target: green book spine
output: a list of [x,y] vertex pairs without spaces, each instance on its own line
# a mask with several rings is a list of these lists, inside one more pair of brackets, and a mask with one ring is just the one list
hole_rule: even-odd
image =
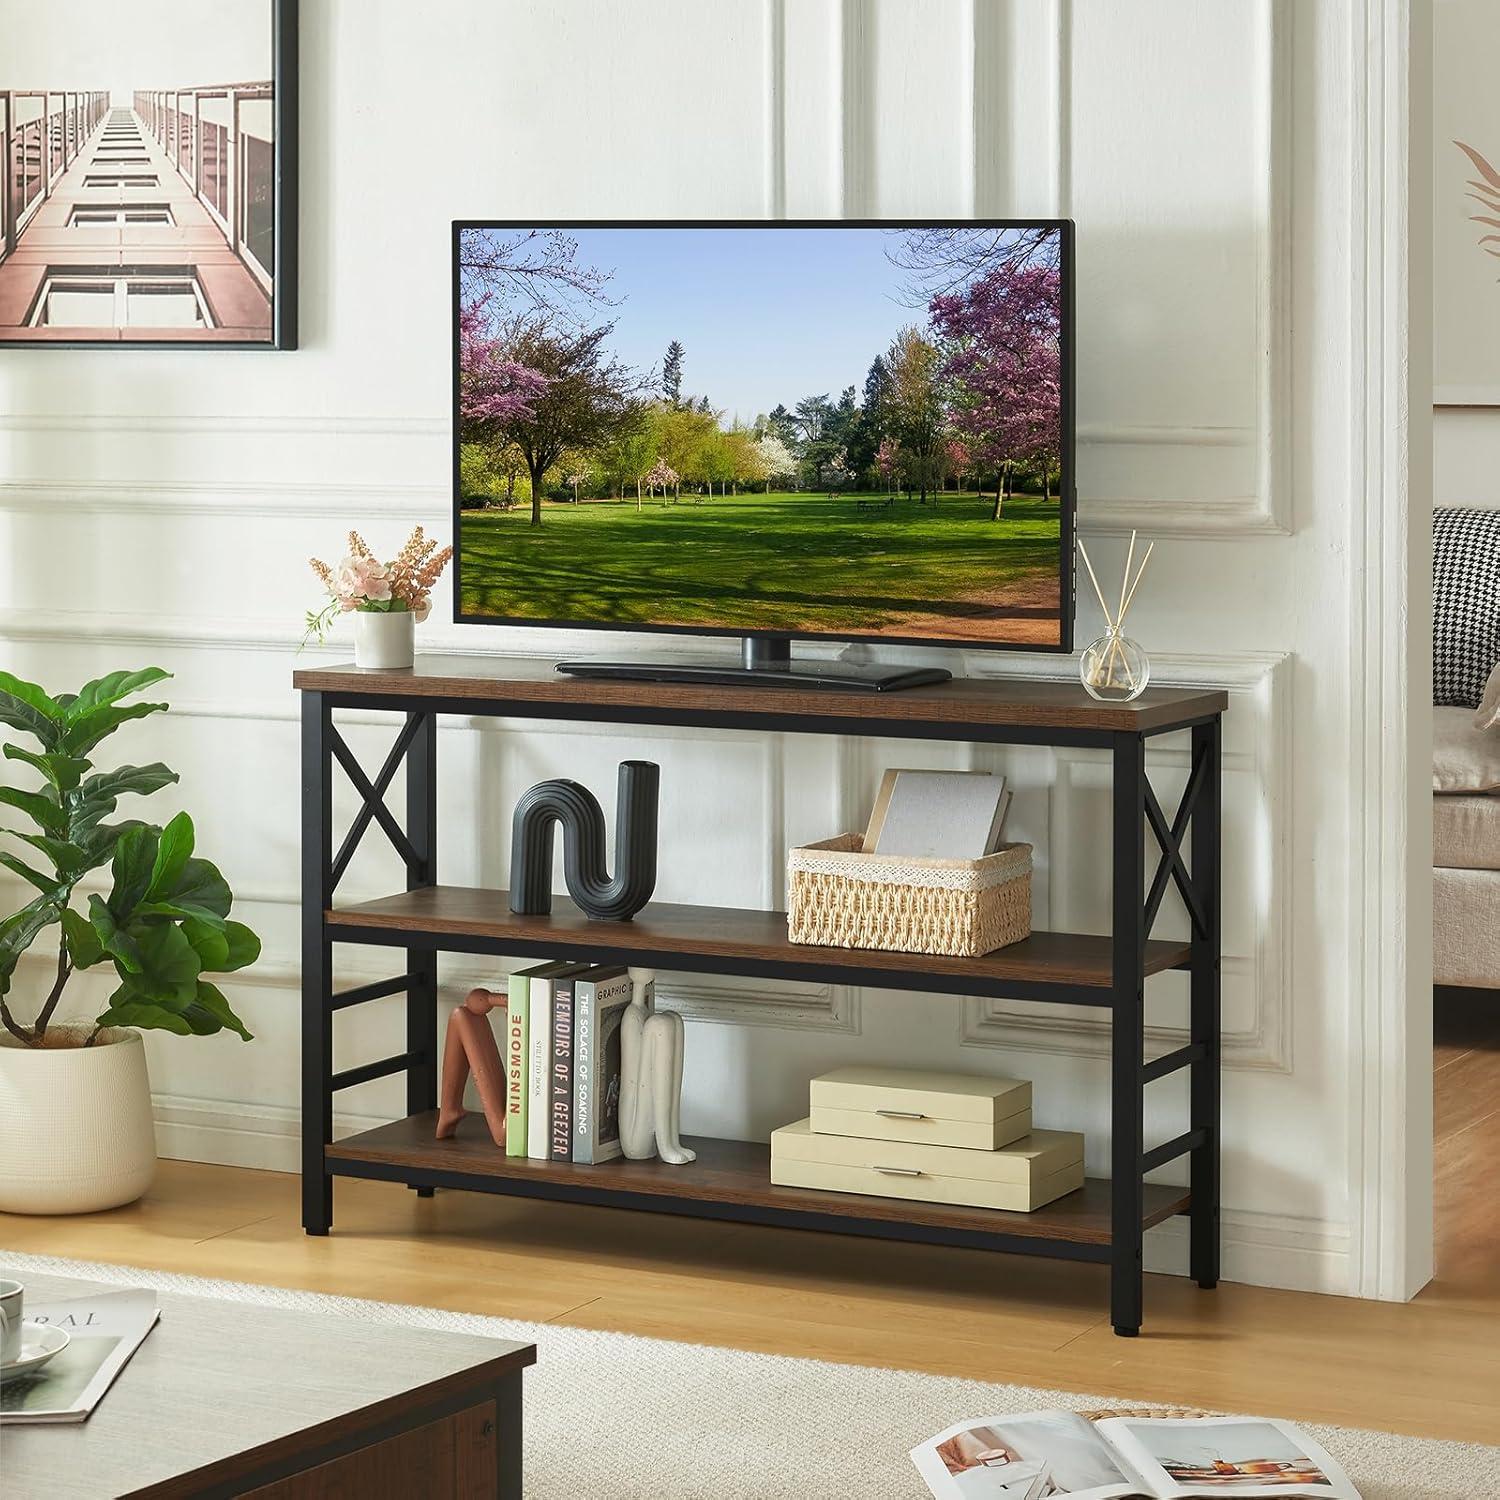
[[527,1156],[528,1049],[530,983],[528,975],[514,973],[509,977],[505,1040],[506,1075],[507,1081],[506,1156]]

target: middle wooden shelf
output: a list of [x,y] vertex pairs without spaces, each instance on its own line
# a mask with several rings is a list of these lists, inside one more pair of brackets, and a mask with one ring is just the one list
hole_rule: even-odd
[[[325,911],[331,941],[524,957],[575,957],[664,969],[1107,1007],[1113,1005],[1112,939],[1103,935],[1038,931],[1022,941],[978,958],[953,958],[901,952],[804,946],[789,942],[785,912],[652,903],[629,922],[594,922],[559,895],[549,916],[513,914],[504,890],[437,885]],[[1189,942],[1153,940],[1144,944],[1145,975],[1189,965]]]

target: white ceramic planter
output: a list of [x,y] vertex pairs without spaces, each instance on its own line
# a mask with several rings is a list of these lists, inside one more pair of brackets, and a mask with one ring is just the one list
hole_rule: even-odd
[[106,1030],[94,1046],[28,1048],[0,1030],[0,1212],[46,1214],[93,1212],[132,1202],[149,1188],[156,1170],[156,1151],[147,1065],[141,1034],[123,1027]]
[[354,612],[355,642],[355,662],[357,667],[378,669],[411,668],[414,663],[414,633],[415,617],[410,611],[380,612],[359,610]]

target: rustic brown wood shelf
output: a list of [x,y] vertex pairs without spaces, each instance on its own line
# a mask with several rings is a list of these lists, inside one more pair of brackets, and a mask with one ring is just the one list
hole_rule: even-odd
[[[727,686],[560,677],[547,660],[500,656],[420,658],[412,670],[366,672],[350,667],[297,670],[293,681],[303,695],[303,1218],[308,1234],[329,1232],[337,1174],[401,1181],[424,1193],[451,1187],[938,1243],[1108,1261],[1111,1268],[1111,1321],[1122,1335],[1141,1324],[1143,1230],[1176,1213],[1189,1215],[1190,1274],[1204,1287],[1216,1284],[1219,1267],[1220,762],[1223,691],[1153,687],[1131,704],[1097,704],[1075,683],[979,678],[884,694],[783,685]],[[1108,1011],[1112,1026],[1110,1175],[1030,1215],[771,1186],[766,1146],[706,1139],[690,1168],[619,1162],[589,1167],[505,1157],[471,1121],[453,1142],[432,1139],[437,1079],[436,954],[443,951],[624,961],[658,968],[1096,1006]],[[1044,931],[977,960],[791,945],[784,913],[653,903],[628,923],[592,923],[561,897],[548,917],[511,914],[505,892],[439,885],[436,854],[437,718],[438,714],[1100,748],[1112,761],[1112,922],[1109,936]],[[399,993],[406,995],[406,1050],[392,1057],[333,1070],[332,1016],[336,1011]],[[406,1076],[407,1118],[333,1144],[332,1101],[336,1091],[397,1072]],[[1189,1042],[1150,1064],[1143,1059],[1145,981],[1170,968],[1189,971]],[[359,839],[377,824],[406,863],[406,891],[340,907],[334,895]],[[336,709],[394,710],[405,716],[389,755],[373,777],[362,769],[333,724]],[[1152,1081],[1187,1070],[1191,1121],[1185,1133],[1148,1150],[1144,1142],[1144,1091]],[[1147,740],[1183,730],[1192,737],[1187,790],[1168,818],[1144,774]],[[340,993],[333,991],[332,955],[335,942],[402,949],[405,972]],[[1150,933],[1169,885],[1180,891],[1193,931],[1186,941],[1153,941]],[[333,842],[332,780],[340,764],[363,802],[339,849]],[[1153,1170],[1186,1156],[1191,1186],[1169,1187],[1145,1181]],[[386,806],[385,795],[404,763],[405,819]],[[1146,827],[1162,850],[1154,877],[1146,879]]]
[[[895,1226],[891,1237],[903,1238],[902,1226],[915,1224],[973,1238],[977,1246],[1002,1235],[1097,1247],[1106,1260],[1111,1237],[1111,1201],[1108,1181],[1088,1178],[1083,1188],[1030,1213],[1011,1212],[773,1185],[770,1180],[768,1146],[754,1143],[706,1138],[688,1138],[699,1159],[685,1166],[618,1160],[593,1166],[509,1157],[496,1150],[481,1117],[467,1116],[453,1139],[435,1140],[436,1112],[425,1112],[342,1139],[326,1148],[325,1160],[339,1172],[445,1185],[480,1176],[492,1190],[661,1211],[719,1216],[724,1207],[766,1209],[808,1220],[807,1226],[839,1232],[850,1222]],[[1147,1184],[1142,1226],[1149,1227],[1187,1208],[1185,1189]]]
[[[525,916],[510,912],[506,891],[438,885],[326,911],[325,920],[335,940],[401,946],[418,942],[509,955],[552,955],[559,952],[670,969],[731,973],[974,995],[984,994],[1106,1006],[1112,1004],[1112,940],[1104,936],[1035,931],[1028,939],[979,958],[948,958],[917,954],[794,945],[788,939],[785,913],[652,903],[629,922],[591,922],[567,898],[556,897],[551,915]],[[1187,965],[1191,954],[1188,942],[1152,941],[1145,946],[1146,974]]]

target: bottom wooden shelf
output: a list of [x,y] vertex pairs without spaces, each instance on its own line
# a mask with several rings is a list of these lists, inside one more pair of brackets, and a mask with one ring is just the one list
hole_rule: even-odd
[[[687,1166],[618,1160],[595,1166],[507,1157],[492,1144],[482,1117],[469,1115],[451,1140],[434,1139],[436,1114],[429,1111],[345,1138],[325,1148],[325,1161],[331,1173],[478,1190],[943,1243],[1009,1242],[999,1248],[1059,1253],[1057,1246],[1074,1246],[1080,1257],[1104,1259],[1111,1239],[1110,1182],[1089,1178],[1083,1188],[1029,1214],[777,1186],[770,1182],[768,1145],[704,1138],[689,1140],[699,1159]],[[1148,1183],[1145,1188],[1143,1224],[1148,1227],[1188,1209],[1188,1189]]]

